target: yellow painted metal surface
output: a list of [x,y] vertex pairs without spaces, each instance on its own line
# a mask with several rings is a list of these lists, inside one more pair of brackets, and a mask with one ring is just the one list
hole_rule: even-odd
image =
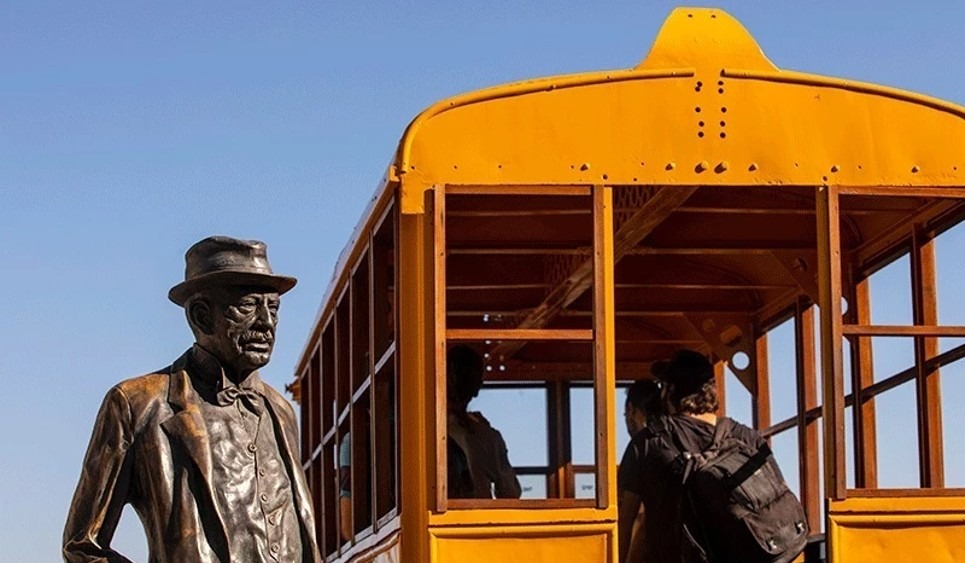
[[583,526],[556,525],[539,527],[504,527],[497,530],[490,528],[433,528],[431,543],[431,562],[486,563],[496,562],[505,563],[524,563],[564,561],[568,563],[607,563],[616,561],[615,526]]
[[903,497],[899,498],[850,498],[846,500],[830,502],[828,533],[831,560],[835,563],[856,563],[894,561],[949,563],[965,561],[965,497]]
[[429,515],[429,525],[434,528],[441,528],[457,526],[483,529],[487,526],[496,529],[508,523],[535,526],[544,526],[566,522],[567,526],[594,525],[615,526],[617,515],[616,504],[612,503],[607,509],[601,510],[590,508],[548,509],[496,509],[474,510],[451,510],[444,513],[434,513]]
[[430,395],[432,366],[430,362],[433,338],[428,323],[433,317],[428,307],[432,300],[424,298],[431,282],[427,279],[428,257],[427,245],[431,244],[432,230],[427,215],[401,215],[398,244],[400,281],[399,290],[400,417],[400,476],[402,540],[401,547],[402,561],[411,562],[426,561],[429,553],[428,536],[428,508],[429,488],[435,481],[434,471],[430,471],[429,464],[433,458],[428,434],[433,423],[428,414],[433,409]]
[[944,186],[965,184],[965,108],[923,96],[879,86],[779,70],[769,62],[748,32],[735,20],[720,10],[679,8],[670,15],[647,58],[635,69],[540,79],[478,91],[438,102],[415,119],[402,139],[395,165],[402,182],[403,213],[420,213],[423,208],[422,192],[433,184],[587,184],[816,185],[907,185]]

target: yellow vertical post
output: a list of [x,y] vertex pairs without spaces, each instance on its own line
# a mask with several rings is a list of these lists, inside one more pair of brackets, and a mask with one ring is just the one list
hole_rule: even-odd
[[427,320],[431,318],[431,300],[427,299],[427,272],[432,266],[428,259],[432,238],[426,234],[428,220],[425,214],[400,214],[399,237],[397,243],[399,258],[398,307],[399,315],[399,389],[401,406],[399,430],[400,438],[400,481],[408,486],[399,487],[402,535],[401,561],[427,561],[429,552],[428,531],[429,496],[434,490],[428,474],[428,462],[431,453],[428,432],[431,422],[427,388],[430,374],[433,367],[429,359],[433,349],[433,339],[428,330]]
[[436,448],[435,464],[433,473],[435,485],[435,511],[444,513],[447,509],[447,470],[448,464],[446,442],[447,438],[447,381],[444,372],[446,364],[446,251],[445,208],[445,186],[438,185],[433,188],[432,237],[431,243],[433,291],[432,307],[434,354],[435,369],[428,381],[434,400],[435,411],[433,442]]

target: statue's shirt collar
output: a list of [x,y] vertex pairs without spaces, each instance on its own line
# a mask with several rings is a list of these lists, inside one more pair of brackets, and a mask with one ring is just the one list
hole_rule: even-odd
[[240,388],[252,390],[263,395],[263,384],[257,371],[253,372],[240,382],[236,384],[227,377],[222,365],[216,357],[198,344],[194,344],[190,352],[188,372],[196,389],[204,398],[209,400],[221,390],[236,386]]

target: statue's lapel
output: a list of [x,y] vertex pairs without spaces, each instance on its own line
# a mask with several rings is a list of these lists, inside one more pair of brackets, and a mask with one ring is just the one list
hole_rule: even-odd
[[206,483],[211,484],[212,470],[212,462],[207,431],[200,411],[199,398],[192,387],[185,368],[187,354],[180,358],[172,367],[168,399],[175,413],[172,417],[162,423],[162,426],[173,442],[179,443],[189,455],[196,465]]
[[195,498],[199,512],[212,511],[220,527],[221,537],[217,539],[208,537],[213,547],[224,555],[224,560],[229,560],[227,534],[223,519],[213,496],[212,459],[207,431],[200,408],[200,399],[191,384],[186,368],[189,351],[176,361],[171,368],[168,396],[168,401],[174,414],[160,424],[169,438],[173,447],[179,446],[188,454],[202,477],[206,498]]

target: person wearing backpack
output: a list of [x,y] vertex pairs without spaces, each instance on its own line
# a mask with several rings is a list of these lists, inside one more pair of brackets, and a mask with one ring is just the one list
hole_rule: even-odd
[[646,428],[633,437],[634,455],[625,457],[624,482],[619,485],[639,497],[644,513],[644,562],[649,563],[709,562],[714,563],[784,563],[792,560],[804,549],[808,531],[803,509],[785,482],[766,442],[758,432],[729,418],[715,416],[719,403],[712,365],[706,357],[692,350],[681,350],[675,354],[660,376],[666,385],[668,415],[648,417]]

